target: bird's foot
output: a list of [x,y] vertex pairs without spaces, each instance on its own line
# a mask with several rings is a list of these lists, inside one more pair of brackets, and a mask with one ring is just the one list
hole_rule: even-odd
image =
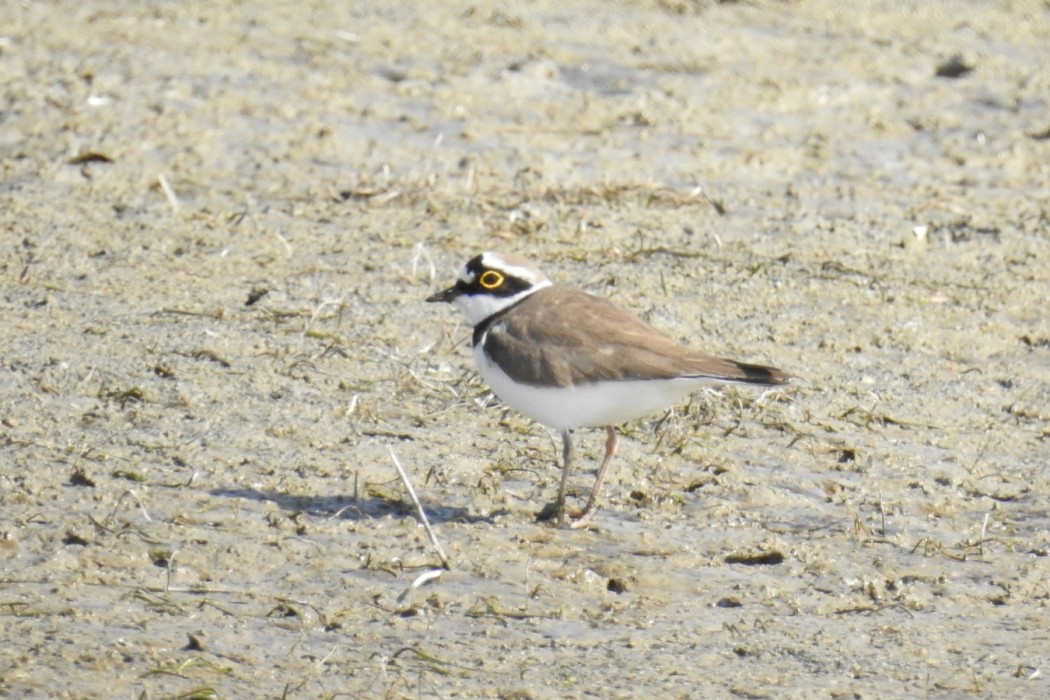
[[553,502],[546,504],[538,514],[536,518],[537,522],[551,522],[560,527],[564,527],[568,519],[564,503]]
[[597,507],[589,505],[587,508],[569,523],[569,527],[573,529],[581,529],[587,527],[593,517],[598,511]]
[[549,522],[559,528],[566,529],[579,529],[587,527],[598,509],[594,507],[586,509],[582,513],[570,515],[564,505],[556,503],[547,503],[536,517],[537,522]]

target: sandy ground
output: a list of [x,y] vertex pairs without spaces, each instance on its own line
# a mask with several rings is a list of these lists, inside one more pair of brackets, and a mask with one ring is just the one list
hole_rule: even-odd
[[[1050,10],[1045,2],[763,2],[295,3],[84,2],[7,2],[0,14],[0,291],[0,695],[7,697],[687,698],[1047,697],[1050,693],[1050,103]],[[472,371],[468,327],[451,308],[423,304],[474,253],[496,247],[537,259],[552,277],[612,298],[678,338],[724,356],[778,365],[798,377],[786,390],[702,392],[669,414],[628,425],[604,509],[588,531],[560,531],[533,519],[557,488],[557,440],[494,401]],[[408,586],[439,562],[396,480],[391,451],[411,474],[453,568],[415,591]],[[574,494],[586,494],[604,440],[600,431],[582,431]]]

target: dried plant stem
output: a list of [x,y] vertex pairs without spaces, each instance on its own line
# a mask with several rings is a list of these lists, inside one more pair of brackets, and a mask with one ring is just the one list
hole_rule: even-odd
[[173,215],[178,216],[180,209],[180,203],[178,197],[163,173],[158,173],[157,180],[165,196],[172,211]]
[[445,554],[433,530],[409,479],[394,451],[392,447],[388,445],[388,450],[400,477],[403,482],[410,497],[416,507],[418,515],[430,540],[446,570],[451,570],[451,567]]

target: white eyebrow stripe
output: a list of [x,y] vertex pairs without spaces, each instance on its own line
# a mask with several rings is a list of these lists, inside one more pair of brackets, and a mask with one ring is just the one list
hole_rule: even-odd
[[545,279],[545,276],[535,268],[510,264],[501,256],[496,253],[490,252],[485,252],[482,257],[482,264],[486,267],[493,268],[502,272],[508,276],[523,280],[531,284],[538,284]]

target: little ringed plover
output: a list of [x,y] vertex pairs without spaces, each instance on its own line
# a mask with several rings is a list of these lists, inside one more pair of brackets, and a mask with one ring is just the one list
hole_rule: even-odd
[[709,382],[731,382],[770,385],[786,383],[790,375],[776,368],[723,359],[685,347],[608,301],[573,288],[552,283],[534,264],[516,255],[485,252],[466,262],[453,286],[429,296],[425,301],[454,303],[473,326],[473,353],[479,372],[502,402],[528,417],[561,433],[564,448],[561,480],[552,515],[564,524],[567,482],[574,456],[571,429],[582,427],[604,427],[607,433],[605,453],[585,508],[571,526],[584,526],[598,508],[602,485],[618,445],[614,426],[668,407]]

